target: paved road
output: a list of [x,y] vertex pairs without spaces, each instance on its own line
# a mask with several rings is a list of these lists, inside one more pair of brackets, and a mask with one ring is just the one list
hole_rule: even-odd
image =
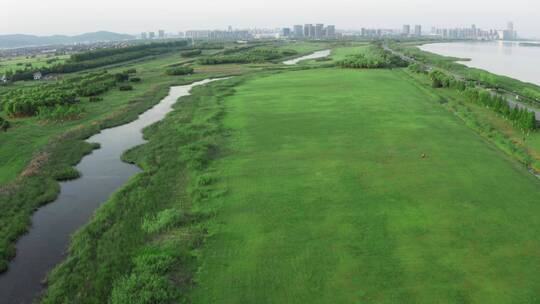
[[[525,108],[530,111],[535,113],[536,120],[540,123],[540,110],[527,104],[518,101],[516,98],[526,99],[526,97],[517,94],[503,89],[499,89],[499,91],[502,91],[510,107],[513,108],[517,107],[521,109]],[[399,57],[403,60],[410,63],[416,63],[428,67],[428,69],[432,69],[436,68],[436,67],[417,60],[404,54],[399,52],[392,49],[386,45],[382,45],[384,49]],[[457,80],[466,80],[463,76],[448,71],[444,71],[454,76]],[[495,94],[494,90],[488,89],[494,93]],[[488,88],[482,87],[486,89]]]

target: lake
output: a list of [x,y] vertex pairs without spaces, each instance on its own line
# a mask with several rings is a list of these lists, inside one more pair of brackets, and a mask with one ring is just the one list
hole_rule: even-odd
[[540,86],[540,47],[530,46],[520,46],[518,42],[493,41],[491,42],[464,42],[442,43],[427,44],[419,47],[422,50],[446,56],[472,59],[469,61],[463,61],[462,63],[467,66],[486,70],[493,73],[510,77],[535,84]]

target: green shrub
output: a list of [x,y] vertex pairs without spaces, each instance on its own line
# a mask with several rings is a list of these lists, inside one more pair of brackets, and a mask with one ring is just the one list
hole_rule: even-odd
[[0,118],[0,131],[4,131],[5,133],[10,126],[10,122],[5,119],[1,117]]
[[4,110],[9,116],[32,116],[37,114],[39,108],[46,107],[53,107],[59,105],[68,105],[77,102],[75,93],[73,90],[57,87],[42,85],[43,86],[38,86],[13,90],[2,96],[0,100]]
[[174,303],[178,297],[178,292],[175,286],[166,278],[160,275],[145,272],[141,273],[134,273],[116,283],[112,291],[110,304],[155,304],[159,303],[161,304]]
[[130,78],[130,82],[137,83],[142,81],[142,79],[138,77],[132,77],[134,78]]
[[182,57],[194,57],[199,55],[203,53],[202,52],[200,49],[196,49],[194,50],[190,50],[184,51],[180,53]]
[[130,85],[121,85],[120,87],[119,85],[119,90],[122,91],[129,91],[133,90],[133,87]]
[[103,101],[103,98],[102,97],[92,96],[89,98],[89,102],[98,102]]
[[81,106],[77,105],[60,105],[53,107],[40,107],[38,110],[38,117],[43,120],[59,121],[72,120],[78,119],[82,117],[84,110]]
[[194,70],[190,67],[180,66],[182,67],[176,67],[166,70],[166,74],[171,76],[175,76],[192,74]]
[[343,68],[365,68],[369,69],[380,68],[406,67],[408,64],[398,56],[394,55],[390,52],[383,49],[381,45],[377,44],[371,46],[367,49],[365,53],[350,55],[344,59],[337,62],[337,65]]
[[155,217],[149,218],[145,218],[142,225],[143,230],[148,233],[155,233],[163,231],[175,226],[181,222],[183,218],[182,212],[176,209],[167,209],[158,213]]
[[291,56],[296,55],[298,51],[266,47],[259,47],[253,48],[246,47],[242,48],[237,48],[229,50],[222,55],[218,55],[199,58],[198,63],[206,65],[237,63],[263,63],[269,61]]

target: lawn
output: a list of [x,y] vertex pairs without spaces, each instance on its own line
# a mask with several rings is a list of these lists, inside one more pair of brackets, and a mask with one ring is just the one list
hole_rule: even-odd
[[198,208],[216,212],[208,227],[209,237],[198,253],[200,268],[195,278],[197,284],[190,297],[194,303],[516,303],[536,302],[540,296],[538,272],[540,265],[540,221],[536,220],[540,209],[540,182],[519,165],[473,132],[399,70],[366,70],[314,69],[256,78],[236,87],[236,93],[225,100],[226,112],[224,123],[231,133],[228,155],[213,164],[211,170],[219,179],[216,188],[228,188],[228,196],[206,202]]
[[365,45],[352,46],[340,47],[336,48],[332,51],[331,58],[335,61],[343,60],[344,59],[348,56],[352,55],[361,54],[366,52],[366,49],[370,46],[367,44],[363,44]]

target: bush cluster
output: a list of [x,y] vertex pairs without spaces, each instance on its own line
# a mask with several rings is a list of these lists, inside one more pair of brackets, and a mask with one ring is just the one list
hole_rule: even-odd
[[406,67],[408,64],[398,56],[395,55],[390,52],[383,49],[381,45],[372,45],[363,53],[351,55],[342,60],[337,62],[337,65],[343,68],[366,68],[368,69],[383,68]]
[[5,119],[1,117],[0,118],[0,131],[4,131],[5,133],[10,126],[10,122]]
[[74,90],[67,90],[63,88],[51,86],[42,85],[33,87],[13,90],[2,96],[0,103],[2,106],[4,111],[10,116],[31,116],[35,115],[40,107],[52,107],[60,105],[72,104],[77,102],[76,96],[77,96]]
[[269,61],[291,56],[298,54],[295,50],[281,49],[266,47],[257,47],[255,48],[244,48],[248,50],[242,50],[227,54],[221,55],[210,56],[201,58],[198,61],[199,64],[208,65],[222,64],[239,63],[263,63]]
[[133,90],[133,87],[131,85],[123,84],[125,85],[120,85],[119,88],[120,91],[129,91]]
[[79,119],[82,115],[84,111],[83,107],[76,105],[72,105],[66,104],[68,105],[58,105],[54,107],[49,107],[43,106],[38,108],[38,117],[43,120],[55,121],[59,121],[72,120]]
[[199,55],[202,54],[202,50],[198,49],[194,49],[196,50],[190,50],[184,51],[180,53],[182,57],[194,57]]
[[166,74],[168,75],[175,76],[192,74],[194,70],[192,69],[194,68],[183,66],[179,66],[181,67],[176,67],[166,70]]

